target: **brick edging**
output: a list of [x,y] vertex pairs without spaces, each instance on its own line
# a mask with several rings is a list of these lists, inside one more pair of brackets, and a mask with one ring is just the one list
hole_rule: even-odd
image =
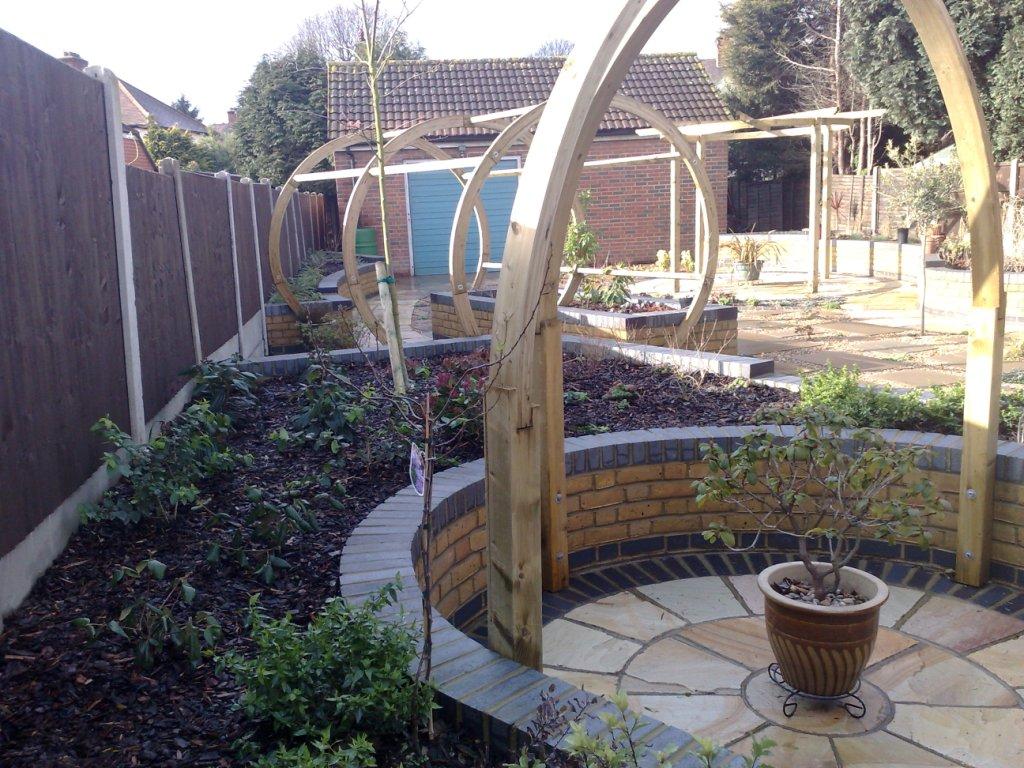
[[[435,609],[432,616],[435,650],[433,679],[441,705],[455,720],[489,739],[491,748],[510,756],[534,717],[542,694],[552,689],[558,701],[576,700],[595,713],[609,710],[611,704],[557,679],[521,666],[480,645]],[[406,621],[420,613],[421,595],[416,578],[417,536],[423,501],[409,486],[374,509],[352,533],[340,558],[342,596],[358,601],[399,577],[404,581],[397,605],[388,615]],[[566,439],[565,459],[568,476],[612,469],[696,459],[701,442],[713,441],[730,451],[757,426],[640,430]],[[484,503],[484,463],[481,459],[435,475],[431,526],[438,536],[450,525]],[[574,551],[570,556],[574,569],[587,570],[599,562],[658,556],[661,552],[704,550],[697,534],[628,540],[615,545],[615,552],[601,552],[595,546],[589,559]],[[921,462],[922,469],[951,473],[960,472],[961,437],[893,430],[881,430],[882,437],[897,445],[919,444],[930,449]],[[996,471],[1002,481],[1024,485],[1024,446],[1005,443],[1000,445]],[[644,731],[655,743],[680,747],[675,757],[682,759],[693,743],[689,734],[644,716]],[[948,566],[947,553],[938,555],[901,543],[899,553],[866,550],[865,556],[928,562],[930,567]],[[796,426],[766,428],[783,440],[796,434]],[[1024,570],[1005,566],[1006,573],[1018,586],[1024,586]],[[469,611],[456,610],[451,617],[460,625],[481,607],[474,604]],[[741,765],[735,758],[723,757],[716,765]],[[1005,586],[991,586],[992,595],[1009,594]],[[850,451],[855,442],[847,436]]]

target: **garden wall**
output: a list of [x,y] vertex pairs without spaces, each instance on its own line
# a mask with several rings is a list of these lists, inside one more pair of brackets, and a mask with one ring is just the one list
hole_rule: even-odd
[[[179,211],[175,177],[125,166],[119,108],[107,103],[104,81],[74,69],[0,30],[0,201],[0,279],[5,287],[0,332],[5,340],[0,363],[0,618],[14,608],[63,546],[77,522],[77,505],[99,494],[109,483],[101,464],[104,447],[89,429],[104,414],[142,441],[184,405],[188,392],[181,371],[196,362],[196,346],[208,357],[219,358],[264,348],[261,305],[269,290],[268,238],[272,196],[279,194],[269,186],[202,174],[181,173],[184,208]],[[325,246],[327,233],[323,201],[313,195],[296,195],[284,233],[288,275],[307,251]],[[190,290],[198,313],[193,324]]]
[[[700,533],[711,521],[724,519],[740,528],[748,521],[733,519],[724,505],[697,509],[692,483],[705,475],[706,465],[699,460],[699,444],[714,441],[731,451],[753,427],[713,427],[645,430],[566,439],[569,562],[572,573],[642,561],[667,579],[715,574],[750,573],[793,557],[792,540],[771,535],[743,554],[731,554],[719,545],[709,545]],[[483,460],[436,475],[431,515],[432,601],[438,613],[434,621],[434,679],[440,703],[459,721],[487,737],[495,750],[512,750],[535,715],[541,692],[551,690],[557,698],[584,695],[564,682],[518,665],[481,646],[466,634],[478,628],[486,616],[487,542]],[[957,512],[934,518],[935,545],[928,550],[906,543],[865,542],[857,566],[894,581],[970,597],[974,603],[1024,618],[1024,606],[1010,587],[1024,587],[1024,448],[1007,442],[999,446],[992,572],[993,583],[980,590],[956,585],[942,574],[953,567]],[[379,506],[352,532],[341,558],[342,591],[349,599],[359,599],[401,575],[405,585],[400,597],[404,610],[418,614],[420,593],[410,582],[420,569],[419,526],[423,500],[407,488]],[[929,448],[922,467],[956,510],[962,438],[891,430],[883,436],[896,445],[918,444]],[[648,733],[666,735],[676,745],[687,743],[687,735],[661,725]],[[739,545],[753,544],[750,533],[739,535]],[[397,552],[396,541],[409,542],[409,552]],[[795,434],[793,427],[782,427],[780,440]]]
[[[925,298],[925,315],[927,331],[958,333],[966,328],[965,318],[970,314],[972,302],[972,284],[970,271],[953,269],[945,266],[929,266],[926,273]],[[1006,330],[1011,331],[1024,331],[1024,273],[1007,273],[1003,275],[1006,294]]]

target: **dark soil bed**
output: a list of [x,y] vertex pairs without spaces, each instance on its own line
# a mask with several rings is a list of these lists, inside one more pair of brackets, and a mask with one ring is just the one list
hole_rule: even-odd
[[[254,485],[273,497],[288,483],[323,474],[329,452],[308,446],[283,453],[267,438],[270,431],[287,426],[296,409],[297,380],[269,380],[258,389],[258,406],[249,410],[229,439],[233,449],[253,454],[253,465],[211,480],[201,487],[203,504],[166,522],[150,518],[130,528],[111,521],[83,527],[0,633],[0,766],[224,766],[238,764],[232,743],[251,728],[233,707],[238,691],[232,679],[218,673],[211,657],[194,668],[186,661],[167,657],[145,672],[135,663],[129,644],[107,631],[91,642],[70,621],[84,616],[103,626],[142,591],[156,600],[168,584],[152,579],[114,585],[110,577],[116,568],[153,557],[166,564],[168,579],[186,576],[197,591],[194,607],[214,613],[224,630],[216,652],[249,648],[243,620],[251,594],[258,592],[264,610],[275,617],[291,611],[301,622],[337,592],[338,559],[348,534],[373,507],[408,483],[405,449],[372,453],[384,415],[370,411],[352,444],[344,446],[326,473],[345,488],[333,492],[336,505],[318,488],[304,492],[318,516],[320,530],[292,535],[279,555],[291,565],[266,586],[251,571],[230,562],[206,562],[211,543],[227,542],[249,504],[245,492]],[[639,428],[750,423],[760,407],[793,402],[795,396],[775,389],[734,386],[729,380],[711,376],[699,381],[638,363],[572,358],[565,362],[566,434],[571,435]],[[450,463],[480,456],[479,433],[469,430],[450,444]],[[422,378],[481,362],[473,356],[417,373]],[[348,371],[356,384],[373,380],[367,369]]]
[[681,308],[678,304],[674,306],[656,301],[635,301],[620,305],[610,306],[601,303],[575,300],[568,306],[572,308],[632,315],[659,312],[680,312]]

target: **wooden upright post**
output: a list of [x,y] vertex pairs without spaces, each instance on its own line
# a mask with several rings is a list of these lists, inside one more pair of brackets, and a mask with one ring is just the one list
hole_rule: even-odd
[[231,175],[226,171],[222,171],[215,174],[216,178],[223,179],[226,186],[226,193],[232,261],[237,329],[238,354],[241,358],[245,354],[244,349],[243,332],[244,324],[241,295],[241,287],[238,263],[238,257],[237,238],[235,225]]
[[564,393],[561,324],[557,308],[557,293],[553,291],[542,295],[538,325],[536,361],[534,381],[538,397],[537,417],[543,439],[540,452],[542,575],[544,589],[553,592],[569,587],[568,543],[566,501],[566,479],[564,451],[564,418],[563,403]]
[[809,273],[808,277],[809,291],[812,295],[818,293],[819,287],[819,257],[821,224],[822,138],[820,122],[816,122],[810,137],[811,147],[810,167],[808,244],[809,248]]
[[120,106],[119,81],[112,71],[94,66],[86,68],[85,73],[101,82],[103,89],[114,228],[125,361],[130,429],[133,440],[139,444],[148,440],[146,425],[142,375],[141,352],[137,310],[131,226],[123,142],[123,124]]
[[823,274],[825,279],[830,279],[832,270],[832,211],[831,207],[832,183],[832,159],[833,139],[831,127],[826,123],[821,129],[822,140],[821,149],[821,206],[819,214],[821,219],[821,230],[820,235],[821,241],[820,252],[823,257]]
[[870,237],[869,248],[869,262],[868,273],[869,277],[874,277],[875,269],[875,242],[878,235],[879,223],[879,198],[880,176],[880,168],[874,166],[871,170],[872,180],[871,211]]
[[201,363],[203,358],[201,336],[198,319],[194,279],[192,267],[186,208],[184,198],[182,177],[178,160],[171,158],[165,158],[159,162],[159,172],[172,178],[174,183],[176,206],[184,272],[195,359],[197,364]]
[[[694,226],[695,230],[694,255],[695,274],[699,275],[703,273],[707,262],[706,245],[706,234],[704,230],[705,202],[703,192],[699,185],[695,185],[695,197]],[[698,139],[695,143],[695,151],[698,158],[703,162],[704,156],[704,142]]]
[[[681,264],[682,235],[681,192],[682,164],[680,159],[671,159],[669,164],[670,214],[670,241],[669,245],[670,263],[670,272],[679,273]],[[681,289],[681,284],[679,280],[673,280],[673,292],[678,293]]]
[[976,84],[955,27],[942,0],[902,0],[919,34],[938,80],[949,115],[960,159],[972,247],[972,303],[965,384],[964,431],[957,530],[958,544],[956,579],[975,586],[988,580],[992,543],[992,518],[994,503],[1005,314],[1001,213],[990,138]]

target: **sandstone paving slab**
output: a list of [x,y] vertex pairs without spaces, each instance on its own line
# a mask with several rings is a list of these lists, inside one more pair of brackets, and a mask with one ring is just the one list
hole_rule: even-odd
[[981,646],[993,643],[1024,631],[1024,621],[957,599],[933,596],[910,617],[903,626],[901,630],[959,652],[968,652]]
[[609,597],[600,599],[575,609],[566,614],[566,618],[604,629],[626,637],[645,642],[672,629],[684,627],[685,622],[666,610],[642,599],[631,592],[622,592]]
[[764,721],[747,708],[742,698],[737,695],[667,695],[635,694],[628,697],[632,709],[697,736],[712,738],[716,743],[725,744],[742,738],[763,725]]
[[655,602],[690,622],[695,623],[737,616],[748,616],[747,612],[720,577],[703,577],[677,580],[641,587],[637,590]]
[[889,661],[868,673],[866,678],[885,691],[893,702],[924,703],[938,705],[1013,707],[1019,702],[1016,694],[1006,686],[994,679],[981,668],[943,649],[922,643],[909,652]]
[[744,617],[704,623],[688,627],[680,632],[680,636],[716,652],[753,670],[767,667],[774,659],[767,636],[763,617]]
[[773,766],[791,768],[837,768],[837,763],[830,739],[825,736],[806,734],[774,726],[770,726],[729,747],[731,753],[743,756],[750,756],[754,738],[759,740],[768,739],[776,743],[766,761]]
[[981,665],[1013,687],[1024,687],[1024,635],[997,644],[971,654],[969,658]]
[[684,687],[694,692],[713,692],[723,689],[738,689],[750,672],[746,668],[689,645],[673,637],[667,637],[652,644],[635,657],[624,670],[626,675],[649,683],[658,684],[662,683]]
[[1024,709],[992,708],[936,707],[917,704],[898,704],[888,730],[917,743],[944,756],[976,768],[1020,768],[1024,763]]
[[923,595],[922,591],[895,586],[889,586],[890,594],[889,600],[883,606],[880,612],[879,625],[891,628],[918,602]]
[[957,764],[903,740],[884,731],[879,731],[852,738],[834,738],[833,743],[844,768],[951,768]]
[[559,618],[543,628],[543,660],[546,665],[603,673],[616,673],[620,671],[632,655],[642,646],[638,643],[614,637],[602,631],[590,628]]
[[546,667],[543,672],[550,676],[555,677],[592,694],[609,697],[615,694],[618,689],[618,676],[605,674],[564,670]]
[[917,642],[914,638],[886,628],[880,628],[872,654],[868,662],[868,666],[877,664],[913,646]]
[[757,575],[743,575],[741,576],[730,576],[728,579],[736,590],[748,609],[755,614],[763,614],[765,610],[764,607],[764,597],[757,585]]

